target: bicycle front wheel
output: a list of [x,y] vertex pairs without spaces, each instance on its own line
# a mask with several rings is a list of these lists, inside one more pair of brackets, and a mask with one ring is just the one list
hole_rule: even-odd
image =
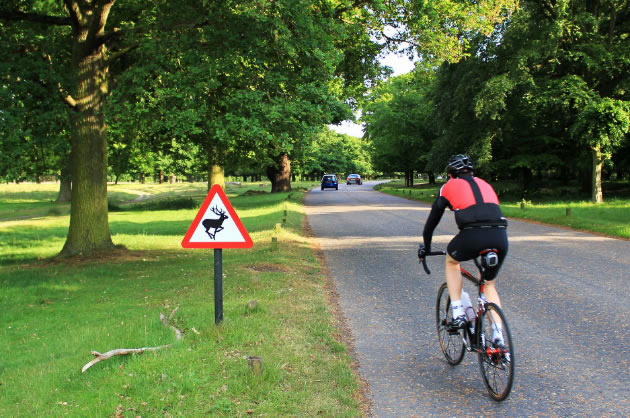
[[465,345],[461,334],[464,330],[455,331],[449,330],[447,325],[452,319],[452,312],[451,301],[448,292],[447,284],[443,283],[438,292],[436,307],[436,323],[438,336],[443,354],[450,365],[456,365],[461,362],[465,354]]
[[510,330],[503,311],[496,305],[492,303],[487,303],[481,320],[480,335],[480,344],[478,356],[481,373],[486,387],[491,397],[496,401],[501,401],[507,398],[511,390],[514,376],[514,354]]

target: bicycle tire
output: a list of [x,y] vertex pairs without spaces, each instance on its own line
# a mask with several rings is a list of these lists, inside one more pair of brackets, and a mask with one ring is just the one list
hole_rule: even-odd
[[447,284],[443,283],[438,292],[436,306],[436,326],[441,349],[448,363],[452,365],[458,365],[463,359],[466,351],[464,341],[461,334],[461,329],[456,335],[448,331],[446,323],[451,321],[452,317],[452,309],[450,303],[450,298],[448,292]]
[[[480,345],[478,355],[481,374],[485,385],[492,399],[496,401],[502,401],[507,398],[511,391],[514,377],[514,358],[513,345],[509,326],[502,310],[496,305],[492,303],[487,303],[485,307],[480,324]],[[504,343],[503,347],[492,341],[493,335],[493,324],[496,320],[498,317],[502,324],[502,331]]]

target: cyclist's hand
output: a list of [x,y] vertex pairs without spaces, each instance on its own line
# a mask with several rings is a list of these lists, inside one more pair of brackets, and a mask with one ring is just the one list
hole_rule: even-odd
[[421,263],[422,262],[425,260],[425,259],[427,252],[424,245],[422,244],[420,244],[418,251],[418,257]]

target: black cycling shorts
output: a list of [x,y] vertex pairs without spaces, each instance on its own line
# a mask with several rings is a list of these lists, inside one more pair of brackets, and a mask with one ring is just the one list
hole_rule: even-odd
[[473,259],[479,255],[479,252],[485,249],[494,249],[498,250],[499,263],[496,267],[487,272],[487,279],[491,280],[495,278],[508,252],[508,248],[507,229],[503,227],[474,227],[462,229],[450,242],[447,247],[448,254],[454,259],[461,262]]

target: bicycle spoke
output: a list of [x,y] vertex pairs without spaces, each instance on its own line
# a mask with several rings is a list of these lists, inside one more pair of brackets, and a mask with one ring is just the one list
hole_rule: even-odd
[[[482,318],[482,332],[484,342],[480,348],[479,353],[479,361],[481,373],[485,384],[492,398],[498,401],[504,400],[509,394],[512,386],[514,370],[512,344],[511,335],[503,313],[495,304],[488,304]],[[497,338],[498,343],[493,342],[493,338]],[[497,330],[497,324],[501,325]]]
[[452,365],[458,365],[462,360],[465,353],[465,345],[459,333],[453,335],[449,332],[447,324],[452,316],[450,305],[450,300],[446,283],[439,288],[436,306],[436,326],[441,348],[446,360]]

